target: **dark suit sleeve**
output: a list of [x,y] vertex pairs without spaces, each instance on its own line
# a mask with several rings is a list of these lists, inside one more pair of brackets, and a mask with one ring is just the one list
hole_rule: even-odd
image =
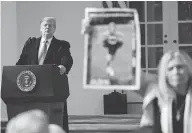
[[26,65],[27,63],[27,47],[31,41],[31,37],[28,37],[30,38],[26,41],[21,54],[19,59],[16,64],[17,65]]
[[72,58],[70,50],[70,46],[69,42],[65,42],[64,44],[63,42],[62,54],[61,61],[61,65],[65,66],[66,70],[66,72],[64,73],[68,74],[73,64],[73,58]]

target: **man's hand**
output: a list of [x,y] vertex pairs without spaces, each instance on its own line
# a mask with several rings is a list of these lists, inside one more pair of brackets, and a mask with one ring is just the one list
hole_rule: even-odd
[[63,65],[59,65],[58,67],[60,68],[60,74],[63,75],[65,73],[66,69]]

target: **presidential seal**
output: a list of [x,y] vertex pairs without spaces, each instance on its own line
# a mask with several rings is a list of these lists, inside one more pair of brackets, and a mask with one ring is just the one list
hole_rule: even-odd
[[27,70],[23,71],[17,76],[17,85],[21,91],[26,92],[32,91],[34,88],[36,84],[36,77],[31,71]]

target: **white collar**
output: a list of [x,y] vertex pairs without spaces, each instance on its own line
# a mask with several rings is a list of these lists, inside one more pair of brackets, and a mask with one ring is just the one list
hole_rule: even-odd
[[[51,38],[47,40],[48,42],[48,44],[50,44],[53,38],[52,36]],[[41,40],[41,42],[44,42],[45,40],[46,39],[42,37]]]

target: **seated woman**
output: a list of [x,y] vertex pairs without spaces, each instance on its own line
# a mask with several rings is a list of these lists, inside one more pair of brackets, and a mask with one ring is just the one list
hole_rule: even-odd
[[140,133],[192,133],[192,89],[191,85],[192,81],[192,61],[188,54],[182,51],[172,51],[165,53],[161,60],[159,66],[158,79],[157,83],[152,83],[149,87],[145,94],[143,104],[143,113],[140,124],[141,128],[135,132]]

